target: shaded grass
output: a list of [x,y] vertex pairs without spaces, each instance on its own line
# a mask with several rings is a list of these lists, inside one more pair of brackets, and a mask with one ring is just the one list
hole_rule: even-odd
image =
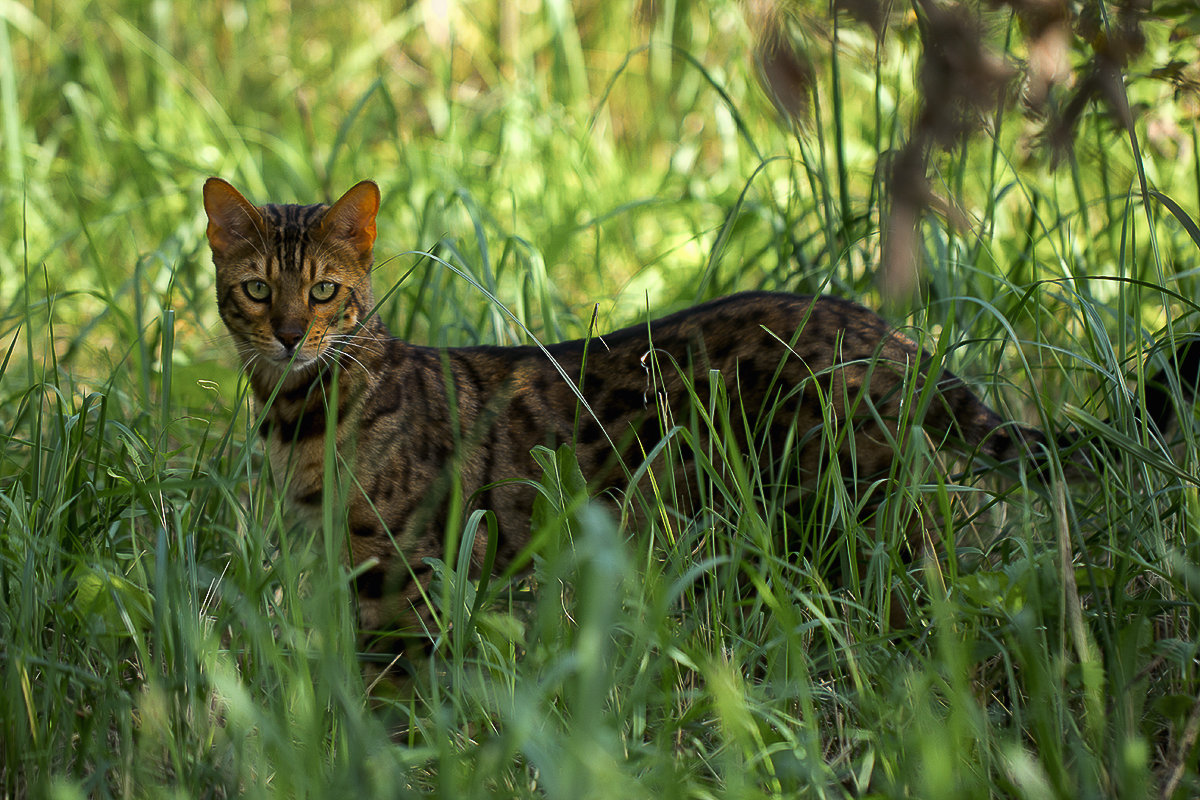
[[[761,463],[715,449],[698,481],[718,503],[696,520],[671,515],[670,486],[638,499],[644,519],[608,514],[581,499],[568,451],[548,457],[527,582],[492,579],[478,604],[455,559],[443,565],[441,657],[415,665],[412,683],[369,704],[355,658],[351,604],[337,524],[295,531],[264,475],[245,395],[216,319],[197,191],[207,173],[229,176],[257,200],[311,201],[369,176],[385,185],[376,290],[396,287],[382,313],[396,333],[430,344],[527,341],[526,334],[458,274],[419,254],[428,250],[473,278],[545,341],[588,334],[599,297],[598,330],[742,287],[828,290],[877,304],[871,269],[878,254],[875,160],[905,112],[912,67],[896,41],[879,71],[841,59],[839,102],[799,141],[783,135],[753,86],[735,7],[683,5],[630,38],[629,8],[538,6],[513,30],[488,8],[440,33],[419,5],[386,20],[311,9],[283,17],[269,6],[116,8],[65,3],[3,18],[0,90],[7,175],[0,198],[0,340],[5,355],[0,383],[0,778],[5,796],[394,796],[425,791],[457,796],[1100,796],[1156,793],[1182,764],[1180,797],[1197,791],[1193,746],[1184,747],[1196,686],[1196,436],[1188,424],[1173,450],[1133,415],[1144,394],[1146,343],[1195,328],[1194,161],[1130,154],[1098,120],[1073,172],[1046,177],[1017,156],[1023,131],[1001,121],[991,145],[944,157],[945,182],[980,218],[972,236],[931,221],[922,228],[927,307],[893,314],[1012,417],[1081,430],[1096,476],[1042,490],[1020,473],[983,482],[947,473],[913,429],[877,526],[858,520],[859,499],[831,469],[796,520]],[[677,441],[750,422],[719,403],[673,434]],[[913,519],[924,519],[939,557],[906,561],[901,544]],[[1146,165],[1171,215],[1127,189]],[[784,528],[808,544],[807,559],[780,546]],[[901,631],[888,628],[897,593],[910,613]],[[845,588],[828,585],[833,565],[849,576]]]

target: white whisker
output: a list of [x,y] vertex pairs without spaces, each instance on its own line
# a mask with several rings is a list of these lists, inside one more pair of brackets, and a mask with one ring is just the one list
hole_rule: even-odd
[[348,359],[361,368],[364,372],[369,374],[369,371],[364,363],[357,358],[347,353],[344,352],[339,355],[341,355]]

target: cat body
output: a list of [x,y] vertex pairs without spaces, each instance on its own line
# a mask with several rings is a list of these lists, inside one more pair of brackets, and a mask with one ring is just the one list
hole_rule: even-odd
[[[379,630],[409,619],[433,573],[425,558],[442,558],[450,491],[456,479],[470,505],[496,514],[496,569],[506,566],[528,542],[539,469],[530,453],[534,447],[574,443],[582,472],[595,492],[620,493],[673,425],[690,426],[700,437],[680,444],[681,458],[652,460],[643,475],[665,470],[687,504],[697,473],[695,454],[723,441],[722,431],[711,437],[697,410],[710,408],[714,386],[728,402],[732,444],[764,463],[779,462],[785,449],[793,453],[786,479],[802,488],[827,463],[837,462],[849,481],[863,485],[886,477],[895,460],[901,420],[912,417],[936,446],[998,462],[1028,454],[1046,439],[1040,431],[1004,420],[949,372],[940,371],[929,403],[920,403],[928,378],[919,346],[872,312],[846,300],[759,292],[735,295],[603,335],[545,346],[430,348],[392,338],[377,315],[370,280],[379,192],[374,183],[361,182],[331,206],[253,206],[226,182],[213,178],[204,188],[221,314],[239,350],[257,401],[267,411],[263,430],[273,471],[296,508],[317,513],[325,500],[326,436],[335,436],[347,513],[350,561],[362,569],[357,582],[362,627]],[[473,561],[483,561],[487,537],[476,538]]]

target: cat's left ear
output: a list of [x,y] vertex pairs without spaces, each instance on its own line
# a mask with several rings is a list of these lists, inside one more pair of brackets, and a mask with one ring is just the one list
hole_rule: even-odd
[[320,222],[320,231],[325,236],[336,236],[350,243],[364,256],[370,255],[376,236],[376,216],[380,206],[380,191],[374,182],[366,180],[355,185],[330,207]]

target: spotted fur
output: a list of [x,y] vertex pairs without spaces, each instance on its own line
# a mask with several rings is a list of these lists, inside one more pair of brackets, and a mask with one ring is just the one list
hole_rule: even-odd
[[[793,479],[803,484],[834,459],[857,486],[887,476],[906,419],[916,422],[936,446],[996,462],[1038,453],[1046,438],[1041,431],[1004,420],[950,372],[939,371],[931,403],[919,403],[928,378],[918,345],[858,304],[839,299],[758,292],[734,295],[591,339],[546,346],[430,348],[392,338],[377,315],[370,282],[379,191],[373,182],[360,182],[332,205],[252,205],[228,183],[214,177],[205,184],[204,202],[217,277],[219,311],[235,342],[259,404],[267,409],[264,435],[273,470],[296,508],[316,512],[324,501],[325,437],[335,436],[346,503],[350,561],[363,567],[357,585],[363,628],[382,630],[414,624],[413,608],[433,574],[426,558],[442,556],[452,475],[473,506],[494,512],[498,525],[496,568],[503,568],[527,544],[535,491],[520,480],[538,477],[531,449],[573,441],[580,466],[596,493],[619,493],[670,427],[709,407],[714,381],[723,389],[737,421],[731,434],[743,453],[752,448],[761,463],[778,462],[791,441]],[[684,504],[696,475],[691,451],[685,444],[672,474]],[[474,561],[480,565],[488,545],[482,536],[475,543]],[[711,442],[703,434],[694,444],[705,449]]]

